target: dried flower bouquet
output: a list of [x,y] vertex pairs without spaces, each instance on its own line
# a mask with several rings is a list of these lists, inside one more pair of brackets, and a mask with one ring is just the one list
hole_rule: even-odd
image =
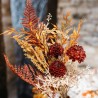
[[48,21],[52,19],[51,14],[49,14],[47,18],[47,22],[45,25],[44,23],[39,21],[38,17],[36,16],[34,8],[33,8],[30,0],[27,0],[26,5],[24,12],[24,17],[22,20],[22,22],[23,28],[18,31],[17,31],[13,28],[10,29],[4,32],[5,34],[9,35],[14,39],[15,39],[20,46],[23,50],[26,57],[31,60],[31,62],[35,65],[33,66],[24,64],[24,66],[17,66],[11,65],[8,59],[5,54],[6,64],[7,62],[7,64],[14,73],[15,73],[22,79],[28,83],[34,86],[33,91],[38,91],[35,93],[39,94],[34,96],[36,98],[67,98],[67,93],[69,89],[70,88],[77,84],[79,77],[82,77],[85,73],[86,75],[86,70],[88,70],[88,68],[84,69],[83,70],[78,67],[78,63],[79,63],[83,62],[86,56],[85,52],[82,46],[78,45],[77,39],[79,38],[79,33],[82,23],[82,21],[79,22],[77,30],[75,27],[71,29],[72,19],[69,12],[64,17],[65,22],[61,24],[61,28],[59,28],[55,25],[53,25],[53,29],[49,29],[48,26],[51,23]]

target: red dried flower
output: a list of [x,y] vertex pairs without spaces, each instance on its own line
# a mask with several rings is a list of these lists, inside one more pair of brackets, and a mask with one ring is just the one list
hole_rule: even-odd
[[62,55],[64,50],[62,46],[60,44],[56,43],[52,45],[51,45],[49,49],[49,55],[54,56],[55,58],[59,58],[57,57]]
[[56,77],[60,77],[64,76],[66,72],[66,68],[63,62],[59,61],[54,61],[49,67],[49,71],[52,76]]
[[73,62],[77,60],[79,63],[83,62],[86,57],[85,51],[84,51],[83,47],[78,45],[75,45],[71,47],[67,50],[66,54],[67,54],[70,60],[71,58]]

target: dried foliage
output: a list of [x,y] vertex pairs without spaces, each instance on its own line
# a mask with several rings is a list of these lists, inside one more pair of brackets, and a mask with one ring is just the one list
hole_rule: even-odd
[[36,13],[33,7],[32,6],[31,0],[27,0],[26,2],[26,6],[24,12],[24,19],[23,17],[22,22],[23,26],[27,28],[32,30],[33,28],[37,28],[38,24],[38,19],[36,15]]
[[[82,95],[85,97],[85,96],[90,95],[91,96],[91,98],[95,98],[95,96],[98,96],[98,90],[89,90],[85,92]],[[96,97],[96,98],[98,98]]]
[[[71,61],[66,53],[69,48],[74,45],[78,44],[77,42],[78,36],[79,38],[79,33],[82,23],[82,21],[81,20],[78,26],[78,29],[74,28],[68,28],[71,26],[72,22],[72,18],[70,17],[70,13],[67,13],[66,16],[64,16],[65,23],[62,23],[60,30],[56,25],[52,25],[54,26],[54,28],[50,30],[48,27],[49,23],[50,18],[51,20],[51,16],[50,13],[47,19],[47,24],[41,23],[39,22],[38,24],[38,19],[35,13],[35,11],[31,4],[31,0],[27,0],[26,5],[26,7],[24,13],[24,18],[22,19],[22,23],[25,28],[22,29],[21,28],[19,33],[14,29],[13,28],[6,31],[4,33],[8,35],[11,35],[12,38],[15,39],[20,46],[23,50],[26,57],[31,60],[31,61],[34,65],[34,67],[33,67],[30,65],[18,66],[14,66],[10,64],[6,56],[5,57],[6,62],[7,64],[14,73],[15,73],[21,78],[25,81],[32,85],[34,85],[38,92],[46,95],[50,97],[50,98],[54,98],[53,96],[57,93],[59,93],[61,97],[62,98],[64,98],[64,95],[68,89],[76,84],[78,80],[78,76],[81,76],[83,74],[84,70],[80,70],[78,67],[78,64],[74,63]],[[65,75],[61,77],[57,77],[53,76],[49,73],[49,66],[50,66],[52,62],[57,61],[55,60],[63,62],[64,67],[66,67],[66,73]],[[49,50],[51,46],[52,45],[56,43],[58,43],[61,47],[57,49],[62,49],[56,52],[56,53],[61,54],[57,56],[58,57],[52,56],[52,58],[49,54]],[[57,65],[55,64],[54,66],[56,67]],[[37,95],[34,97],[37,98]],[[68,32],[72,32],[71,34]],[[65,50],[61,51],[63,49]],[[62,52],[60,53],[58,53],[58,52]],[[38,95],[41,96],[43,95]],[[14,32],[14,36],[13,34]]]
[[34,78],[35,76],[33,68],[30,68],[32,67],[28,65],[20,66],[14,66],[9,63],[11,62],[9,62],[7,57],[5,55],[5,58],[6,62],[10,69],[22,79],[28,83],[32,85],[36,85],[35,84]]
[[39,94],[35,94],[34,97],[35,98],[47,98],[47,96],[40,93]]

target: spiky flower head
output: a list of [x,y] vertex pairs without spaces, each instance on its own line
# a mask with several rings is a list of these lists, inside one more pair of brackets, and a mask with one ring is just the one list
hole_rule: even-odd
[[73,62],[78,61],[79,63],[83,62],[86,57],[85,51],[84,50],[82,46],[76,45],[74,45],[68,49],[66,53],[68,55],[69,59],[71,59]]
[[57,57],[62,55],[64,50],[62,46],[58,43],[54,43],[56,44],[51,45],[49,49],[49,54],[50,56],[54,56],[55,58],[59,58]]
[[49,67],[49,71],[52,76],[57,77],[61,77],[65,75],[67,70],[66,71],[66,67],[63,62],[59,61],[54,61]]

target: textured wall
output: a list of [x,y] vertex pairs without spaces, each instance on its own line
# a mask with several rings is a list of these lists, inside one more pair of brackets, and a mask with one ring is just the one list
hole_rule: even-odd
[[98,66],[98,61],[97,63],[98,59],[98,0],[57,0],[59,1],[58,4],[58,24],[59,26],[62,21],[63,21],[63,17],[62,16],[66,14],[67,11],[70,11],[74,20],[74,24],[75,23],[80,21],[78,20],[82,18],[84,21],[81,32],[79,33],[81,34],[80,39],[80,43],[84,45],[84,47],[86,50],[87,54],[87,58],[85,64],[91,65],[91,66],[95,65],[93,66]]

